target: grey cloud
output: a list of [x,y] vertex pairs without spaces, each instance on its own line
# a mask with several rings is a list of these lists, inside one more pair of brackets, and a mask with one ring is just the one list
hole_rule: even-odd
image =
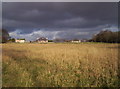
[[[107,27],[116,26],[117,28],[118,12],[118,7],[117,2],[16,2],[3,2],[3,22],[3,28],[5,28],[9,30],[9,32],[16,31],[14,30],[18,29],[22,30],[22,33],[25,34],[29,34],[33,32],[35,31],[33,30],[40,31],[40,29],[44,29],[44,33],[46,31],[50,32],[59,31],[61,32],[57,35],[60,37],[70,38],[70,36],[75,36],[75,35],[72,35],[72,30],[77,33],[78,32],[88,32],[89,34],[84,35],[85,37],[89,37],[91,36],[90,34],[94,34],[94,32],[96,32],[102,29]],[[76,35],[76,37],[78,36],[79,37],[81,35]],[[63,34],[62,32],[63,30]]]

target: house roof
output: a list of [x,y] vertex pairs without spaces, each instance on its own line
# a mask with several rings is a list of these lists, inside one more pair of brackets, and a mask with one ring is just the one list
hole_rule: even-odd
[[43,37],[40,38],[36,40],[39,41],[44,41],[42,40],[46,41],[49,40],[47,38]]
[[73,39],[75,40],[71,40],[74,41],[81,41],[77,39]]
[[15,39],[18,40],[26,40],[24,39]]

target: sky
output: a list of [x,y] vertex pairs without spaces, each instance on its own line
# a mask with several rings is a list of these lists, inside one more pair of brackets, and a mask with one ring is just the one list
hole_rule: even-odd
[[5,30],[6,28],[12,38],[24,38],[29,41],[31,40],[35,40],[40,37],[45,37],[49,39],[61,38],[64,39],[75,39],[73,38],[82,39],[89,39],[95,34],[103,30],[108,30],[117,31],[118,29],[118,6],[117,2],[3,2],[2,5],[2,25]]

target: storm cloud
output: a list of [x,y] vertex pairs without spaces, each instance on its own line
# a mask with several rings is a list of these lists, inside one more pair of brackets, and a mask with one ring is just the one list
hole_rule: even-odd
[[76,38],[89,38],[94,34],[100,31],[101,30],[109,29],[114,31],[117,30],[118,21],[118,3],[116,2],[3,2],[2,5],[3,6],[2,9],[3,19],[2,24],[3,22],[3,28],[7,29],[12,37],[19,38],[24,38],[24,37],[28,40],[33,40],[37,38],[37,37],[44,36],[50,38],[48,39],[61,38],[65,38],[69,39]]

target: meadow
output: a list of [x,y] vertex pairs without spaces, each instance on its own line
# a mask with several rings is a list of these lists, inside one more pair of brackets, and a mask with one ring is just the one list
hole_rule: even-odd
[[34,43],[28,44],[30,43],[22,44],[9,43],[7,44],[2,44],[2,83],[3,87],[115,87],[119,86],[118,71],[118,53],[119,45],[117,44],[97,43],[81,43],[77,44],[63,43],[40,44],[32,44]]

